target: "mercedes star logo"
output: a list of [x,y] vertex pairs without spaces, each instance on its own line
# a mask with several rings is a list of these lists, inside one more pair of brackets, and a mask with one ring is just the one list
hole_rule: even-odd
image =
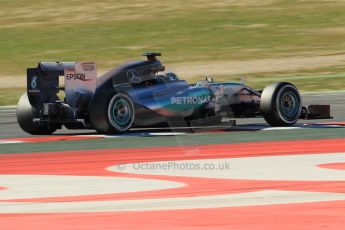
[[132,83],[137,83],[141,82],[141,78],[139,72],[135,70],[129,70],[127,73],[127,77],[129,78]]

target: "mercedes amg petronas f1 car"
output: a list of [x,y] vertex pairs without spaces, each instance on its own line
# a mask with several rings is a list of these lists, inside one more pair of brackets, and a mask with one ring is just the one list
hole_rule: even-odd
[[[134,127],[168,126],[176,121],[182,121],[191,126],[201,124],[212,125],[238,118],[264,117],[268,124],[275,126],[290,126],[296,123],[298,119],[313,119],[330,118],[330,105],[320,105],[302,106],[300,94],[295,86],[287,82],[274,83],[268,86],[262,91],[256,90],[242,83],[234,83],[230,82],[220,83],[209,78],[190,84],[173,73],[164,73],[165,68],[157,58],[161,53],[146,53],[147,60],[128,63],[112,70],[97,78],[95,62],[40,62],[36,68],[27,68],[27,92],[20,98],[17,108],[17,119],[20,126],[23,130],[31,134],[50,134],[64,126],[69,129],[94,129],[101,133],[112,133],[125,132]],[[60,99],[58,95],[60,90],[64,91],[64,98]],[[59,80],[64,82],[63,86],[59,85]]]

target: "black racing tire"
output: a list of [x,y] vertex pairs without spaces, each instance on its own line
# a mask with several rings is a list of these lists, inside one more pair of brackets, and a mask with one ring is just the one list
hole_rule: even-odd
[[286,82],[279,82],[266,86],[262,93],[260,103],[260,108],[263,116],[267,123],[273,126],[291,126],[295,124],[298,120],[300,116],[302,108],[302,103],[300,95],[297,88],[293,84]]
[[30,134],[35,135],[49,135],[53,133],[57,130],[57,126],[53,124],[49,127],[44,126],[40,126],[36,123],[33,122],[34,118],[39,116],[38,115],[39,111],[30,104],[27,93],[24,93],[21,97],[18,103],[16,111],[17,120],[19,125],[22,129],[24,131]]
[[131,99],[128,95],[123,93],[118,93],[120,94],[115,94],[110,101],[108,105],[108,117],[109,121],[112,126],[112,128],[116,130],[118,132],[125,132],[129,130],[132,126],[135,118],[135,112],[134,105]]
[[[126,132],[131,128],[134,122],[135,116],[135,110],[134,105],[131,99],[127,94],[123,93],[114,93],[111,95],[105,95],[94,98],[92,104],[89,115],[92,126],[100,133],[111,134],[121,133]],[[108,98],[105,101],[104,98]]]

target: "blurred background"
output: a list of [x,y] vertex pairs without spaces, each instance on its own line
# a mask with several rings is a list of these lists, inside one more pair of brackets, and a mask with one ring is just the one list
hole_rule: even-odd
[[98,1],[66,0],[55,1],[47,0],[0,0],[0,105],[15,105],[26,86],[26,68],[36,66],[38,61],[96,61],[99,75],[111,68],[129,60],[141,59],[140,54],[146,51],[157,51],[163,54],[161,59],[168,69],[177,72],[181,77],[191,82],[210,75],[221,81],[238,81],[244,76],[248,85],[258,88],[262,88],[269,83],[284,80],[294,83],[304,92],[314,92],[336,90],[345,90],[345,0],[183,0],[130,0]]

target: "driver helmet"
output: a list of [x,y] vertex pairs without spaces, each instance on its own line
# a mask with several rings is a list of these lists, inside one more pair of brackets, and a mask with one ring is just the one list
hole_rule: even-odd
[[179,79],[177,75],[171,72],[169,72],[165,74],[166,79],[170,81],[178,81]]

